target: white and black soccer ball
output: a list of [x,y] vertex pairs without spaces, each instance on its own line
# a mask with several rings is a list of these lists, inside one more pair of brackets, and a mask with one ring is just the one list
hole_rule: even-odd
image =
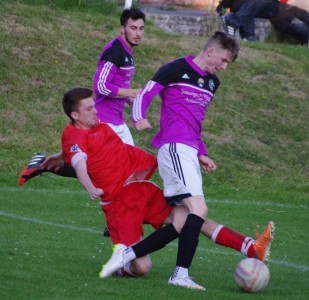
[[240,261],[236,268],[234,275],[234,279],[237,286],[242,290],[251,293],[258,292],[264,290],[267,286],[269,282],[270,278],[270,273],[268,268],[265,263],[257,259],[253,258],[247,258]]

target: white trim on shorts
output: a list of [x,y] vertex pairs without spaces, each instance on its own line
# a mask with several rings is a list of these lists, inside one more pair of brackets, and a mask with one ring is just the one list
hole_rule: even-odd
[[134,143],[132,135],[127,125],[127,124],[116,125],[109,123],[105,123],[110,126],[114,131],[121,139],[124,143],[134,146]]
[[158,152],[158,169],[164,185],[164,196],[169,204],[181,204],[180,202],[184,199],[191,196],[204,196],[202,185],[202,176],[198,159],[198,153],[197,149],[191,147],[180,143],[172,143],[161,146]]

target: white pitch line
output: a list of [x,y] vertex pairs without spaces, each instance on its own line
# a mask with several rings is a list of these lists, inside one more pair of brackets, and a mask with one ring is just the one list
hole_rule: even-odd
[[[102,231],[95,230],[95,229],[79,227],[77,226],[61,224],[56,223],[42,220],[34,218],[27,217],[14,214],[5,212],[6,211],[0,211],[0,215],[3,216],[24,221],[31,222],[38,224],[45,225],[62,228],[91,233],[98,234],[102,235]],[[270,263],[291,268],[302,271],[309,271],[309,266],[301,265],[299,265],[281,260],[272,259],[271,258]],[[201,250],[209,253],[226,255],[227,256],[239,256],[239,253],[223,251],[213,250],[212,249],[198,248]],[[178,243],[170,243],[169,246],[176,247],[178,247]]]
[[[257,206],[264,206],[278,207],[290,209],[308,209],[309,207],[308,205],[296,204],[287,204],[276,202],[271,201],[267,201],[263,202],[264,201],[246,200],[225,200],[209,199],[205,198],[207,203],[211,203],[228,204],[234,205]],[[82,195],[82,194],[86,195],[86,192],[83,190],[69,190],[63,189],[57,190],[41,189],[28,188],[18,187],[17,188],[13,187],[0,187],[0,191],[13,192],[23,192],[21,193],[29,192],[33,193],[52,194],[78,194]]]
[[4,211],[0,211],[0,215],[1,215],[15,219],[39,224],[44,225],[52,226],[54,227],[58,227],[66,229],[71,229],[79,231],[87,232],[89,233],[102,234],[103,231],[100,231],[89,228],[77,227],[78,226],[60,224],[52,222],[42,220],[34,218],[27,217],[14,214],[5,212]]
[[86,191],[82,190],[78,190],[56,189],[55,190],[45,189],[26,188],[23,187],[0,187],[0,191],[15,192],[23,192],[21,193],[28,192],[34,193],[51,194],[86,194]]

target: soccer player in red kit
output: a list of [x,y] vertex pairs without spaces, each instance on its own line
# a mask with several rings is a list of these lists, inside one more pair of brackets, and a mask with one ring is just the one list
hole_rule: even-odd
[[[71,120],[70,124],[65,127],[62,137],[62,153],[65,163],[70,164],[75,170],[78,179],[88,193],[90,198],[94,200],[101,196],[101,203],[113,243],[123,243],[129,245],[140,240],[143,234],[142,223],[151,224],[156,230],[160,227],[165,219],[170,215],[172,208],[166,204],[160,189],[154,184],[147,180],[157,167],[156,158],[152,155],[138,148],[124,143],[109,126],[97,120],[97,112],[95,108],[91,90],[83,88],[75,88],[64,94],[63,103],[64,110]],[[134,276],[139,274],[139,261],[142,266],[150,266],[149,258],[145,257],[140,260],[136,260],[132,266]],[[131,274],[129,265],[127,271]],[[157,201],[160,196],[162,201]],[[147,208],[151,207],[151,211]]]

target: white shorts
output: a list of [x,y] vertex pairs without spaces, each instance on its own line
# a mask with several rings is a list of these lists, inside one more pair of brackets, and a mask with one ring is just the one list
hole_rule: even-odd
[[166,144],[161,147],[158,152],[158,162],[159,172],[164,184],[164,195],[168,204],[181,204],[180,202],[184,199],[191,196],[204,196],[202,186],[202,177],[196,149],[186,145],[178,143],[172,143],[170,144]]
[[129,129],[127,125],[126,124],[116,125],[109,123],[105,123],[108,125],[114,130],[117,135],[121,138],[123,142],[127,144],[135,146],[134,145],[134,143],[133,138]]

